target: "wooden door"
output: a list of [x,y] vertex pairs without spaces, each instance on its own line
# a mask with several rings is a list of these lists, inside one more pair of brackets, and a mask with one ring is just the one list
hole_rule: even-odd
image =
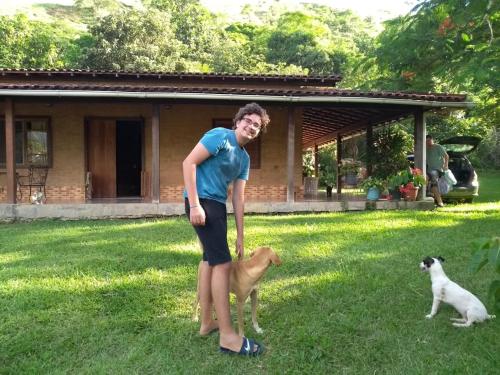
[[88,170],[92,175],[92,198],[116,198],[116,176],[116,120],[110,119],[92,119],[88,121],[87,131]]

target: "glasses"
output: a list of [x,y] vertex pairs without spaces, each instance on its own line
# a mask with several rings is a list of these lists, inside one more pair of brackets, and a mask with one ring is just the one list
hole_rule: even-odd
[[253,122],[252,119],[251,119],[247,117],[243,117],[242,119],[248,126],[252,126],[255,129],[260,130],[262,128],[262,124],[261,124],[257,122]]

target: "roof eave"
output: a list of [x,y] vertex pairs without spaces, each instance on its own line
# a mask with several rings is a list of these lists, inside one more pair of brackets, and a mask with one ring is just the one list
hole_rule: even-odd
[[271,102],[292,103],[308,105],[334,103],[380,104],[417,106],[433,108],[440,107],[457,108],[472,108],[475,104],[467,100],[463,101],[449,101],[410,99],[380,98],[376,97],[310,96],[278,95],[224,94],[191,93],[167,92],[136,92],[114,91],[95,91],[73,90],[26,90],[0,89],[0,96],[27,97],[46,97],[73,98],[77,97],[84,98],[126,98],[149,99],[184,99],[244,101],[253,100],[251,101]]

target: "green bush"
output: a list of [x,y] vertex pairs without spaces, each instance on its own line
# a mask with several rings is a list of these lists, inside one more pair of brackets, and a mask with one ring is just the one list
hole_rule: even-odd
[[[471,271],[477,272],[487,264],[489,263],[496,269],[496,273],[500,274],[500,237],[493,237],[489,239],[481,242],[479,248],[473,256],[471,260],[470,267]],[[494,307],[496,311],[500,311],[500,279],[492,281],[489,289],[488,298],[494,298]]]

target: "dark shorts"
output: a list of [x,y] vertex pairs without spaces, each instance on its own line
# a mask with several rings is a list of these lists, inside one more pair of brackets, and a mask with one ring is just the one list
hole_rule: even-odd
[[[227,240],[227,216],[226,205],[211,199],[200,199],[200,203],[205,212],[206,218],[204,226],[193,226],[202,245],[203,249],[203,260],[208,262],[210,266],[226,263],[232,261]],[[185,210],[188,220],[190,216],[189,200],[185,199]]]
[[444,173],[440,171],[436,170],[429,170],[428,168],[427,173],[428,181],[431,187],[436,186],[438,185],[438,181],[441,176],[443,176]]

